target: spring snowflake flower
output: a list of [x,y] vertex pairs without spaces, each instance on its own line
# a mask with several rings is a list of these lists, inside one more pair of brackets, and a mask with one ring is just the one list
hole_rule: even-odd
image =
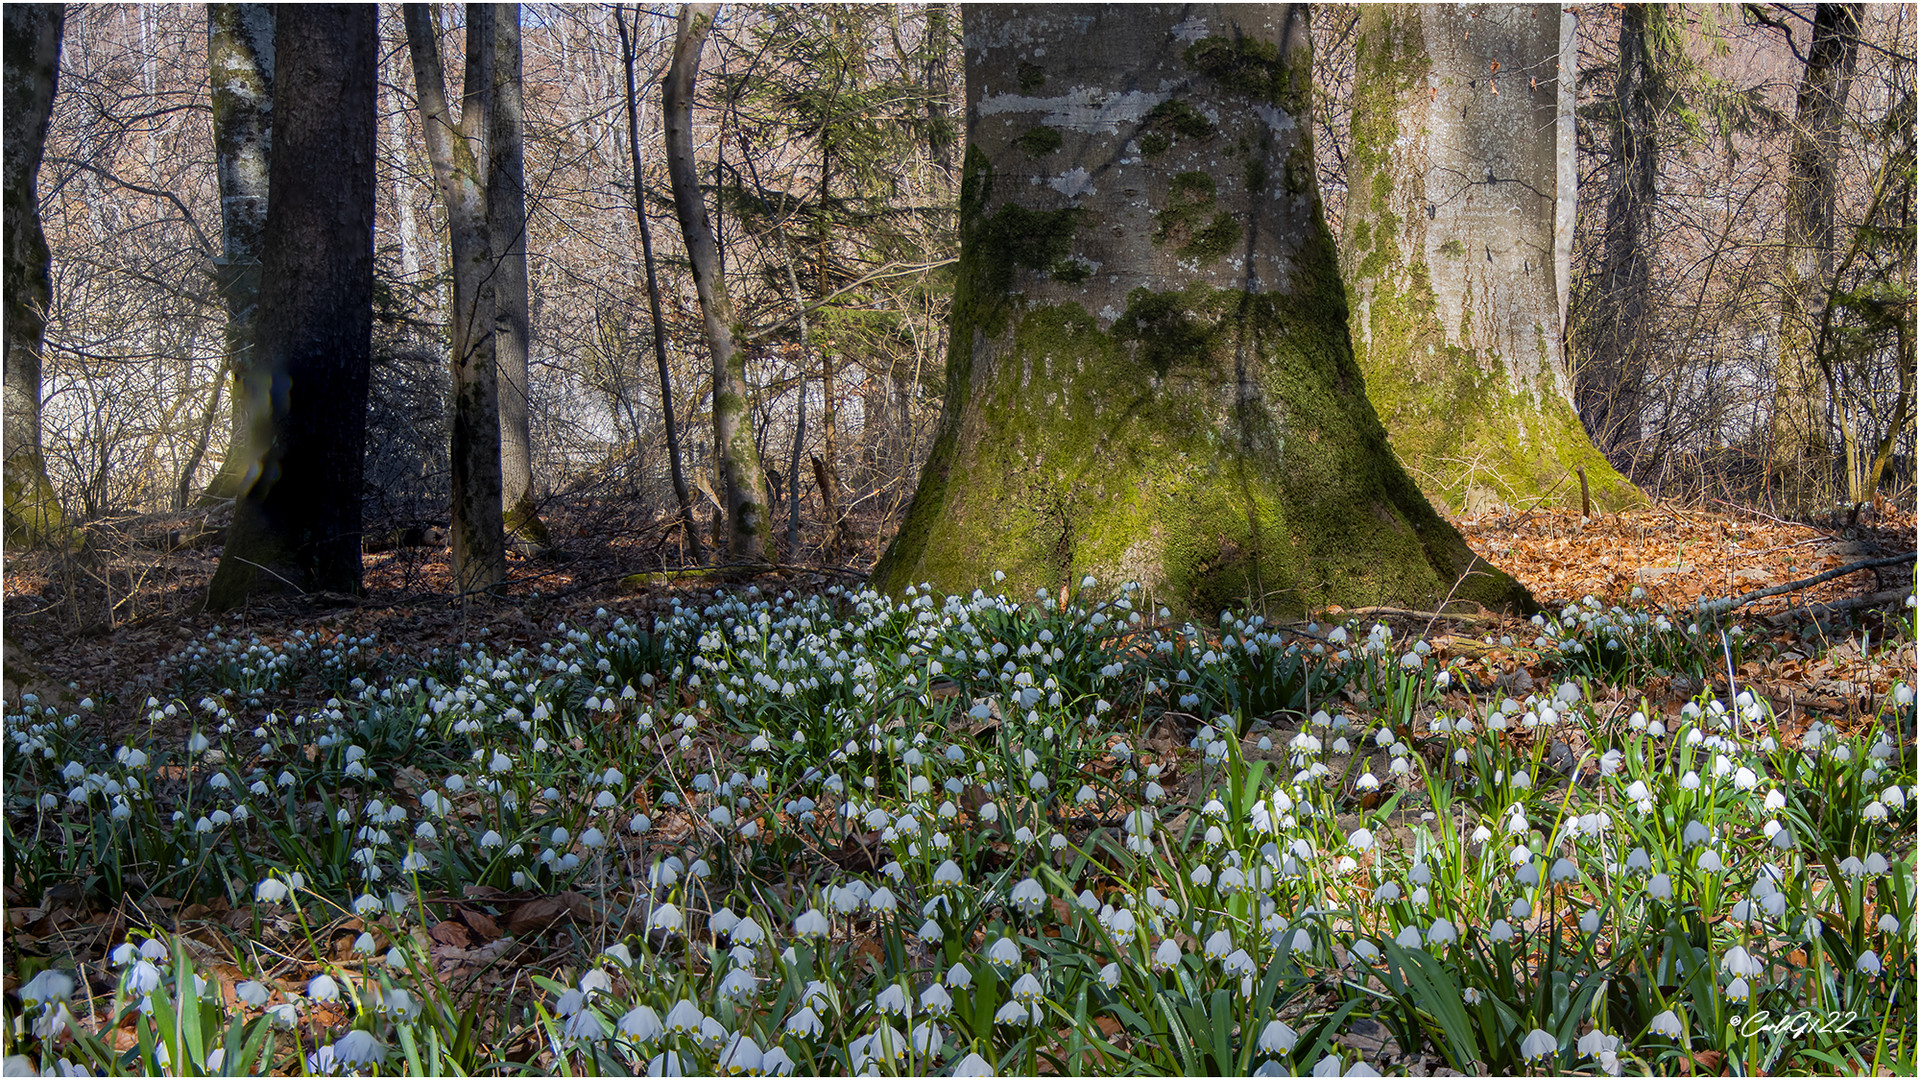
[[812,937],[825,938],[830,932],[830,926],[826,915],[816,908],[810,908],[795,919],[793,932],[800,937]]
[[64,972],[46,968],[22,986],[18,991],[24,1003],[30,1008],[43,1004],[65,1001],[71,998],[75,985],[74,979]]
[[744,1033],[735,1033],[715,1065],[730,1075],[758,1075],[763,1073],[764,1055],[756,1042]]
[[374,1035],[364,1030],[356,1029],[346,1033],[332,1045],[334,1061],[356,1069],[382,1064],[386,1055],[386,1048]]
[[706,1017],[691,1000],[682,997],[669,1011],[665,1019],[665,1028],[675,1035],[694,1035],[698,1033]]
[[1157,972],[1164,972],[1172,970],[1180,964],[1183,954],[1181,947],[1175,939],[1170,937],[1162,940],[1152,957],[1152,967]]
[[824,1029],[822,1021],[810,1006],[804,1005],[788,1018],[783,1026],[786,1034],[805,1039],[818,1037]]
[[1537,1063],[1555,1055],[1558,1051],[1558,1044],[1554,1036],[1542,1029],[1534,1028],[1520,1041],[1520,1052],[1523,1058],[1530,1063]]
[[1678,1040],[1685,1036],[1686,1028],[1674,1010],[1667,1010],[1658,1014],[1650,1021],[1648,1029],[1653,1034],[1666,1036]]
[[988,962],[1002,969],[1010,970],[1021,963],[1021,953],[1019,947],[1012,939],[1002,936],[992,943],[987,950],[986,955]]
[[1859,972],[1870,975],[1878,975],[1882,969],[1881,961],[1876,952],[1868,950],[1860,954],[1856,963],[1856,968]]
[[308,997],[317,1002],[330,1002],[337,1001],[340,996],[339,984],[328,975],[322,974],[312,979],[308,985],[307,992]]
[[964,1057],[955,1067],[952,1075],[956,1077],[991,1077],[996,1075],[990,1062],[978,1053],[974,1052]]
[[1268,1022],[1262,1031],[1257,1041],[1257,1049],[1264,1054],[1275,1056],[1291,1053],[1297,1044],[1298,1036],[1294,1030],[1281,1020],[1275,1019]]
[[937,1018],[943,1018],[951,1014],[953,1007],[952,996],[942,984],[936,982],[929,985],[920,995],[920,1005],[923,1012]]
[[1735,945],[1722,957],[1721,968],[1726,974],[1737,976],[1755,976],[1762,973],[1762,965],[1743,946]]
[[1012,984],[1010,992],[1014,1001],[1028,1005],[1037,1004],[1045,994],[1042,985],[1032,971],[1024,974]]
[[1030,917],[1037,915],[1047,902],[1047,894],[1038,881],[1031,876],[1016,884],[1008,895],[1008,903],[1017,910]]

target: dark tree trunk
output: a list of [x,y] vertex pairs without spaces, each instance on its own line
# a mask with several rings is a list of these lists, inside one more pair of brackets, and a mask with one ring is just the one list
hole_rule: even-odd
[[717,4],[692,4],[681,9],[672,61],[664,85],[664,117],[670,181],[703,315],[712,368],[715,448],[726,511],[726,547],[732,561],[760,562],[771,523],[763,501],[766,487],[749,407],[744,354],[737,351],[735,319],[696,171],[692,135],[692,98],[701,54]]
[[265,417],[269,439],[239,501],[207,602],[212,610],[232,609],[254,594],[292,589],[356,594],[361,590],[361,507],[368,372],[371,357],[376,108],[377,10],[369,5],[287,5],[276,9],[275,129],[270,182],[272,194],[263,243],[255,360],[245,377],[252,416]]
[[1772,468],[1780,511],[1790,516],[1807,516],[1832,507],[1834,497],[1832,447],[1827,408],[1832,382],[1826,356],[1825,328],[1834,264],[1836,176],[1841,125],[1857,55],[1861,16],[1860,4],[1819,4],[1816,8],[1810,46],[1797,98],[1786,194],[1786,231],[1782,272],[1782,300],[1772,428]]
[[1343,256],[1356,357],[1367,379],[1368,394],[1400,455],[1430,498],[1476,515],[1501,504],[1529,504],[1572,490],[1569,479],[1583,467],[1609,509],[1641,498],[1594,446],[1575,411],[1563,348],[1558,258],[1562,207],[1575,174],[1562,168],[1561,92],[1553,71],[1573,72],[1573,21],[1550,3],[1476,6],[1379,4],[1361,8]]
[[[234,498],[264,449],[265,427],[257,431],[245,410],[244,376],[252,365],[260,283],[260,262],[269,202],[269,170],[271,161],[274,64],[274,10],[265,4],[215,4],[208,7],[208,52],[216,165],[221,198],[223,253],[216,262],[220,290],[226,308],[225,361],[234,390],[230,398],[230,441],[224,461],[202,495],[207,500]],[[191,482],[192,467],[182,471],[182,490]]]
[[1311,60],[1306,5],[968,6],[963,10],[968,112],[960,210],[961,238],[942,425],[901,532],[874,571],[873,583],[890,592],[924,580],[953,593],[983,586],[1026,597],[1096,576],[1109,586],[1136,579],[1154,603],[1197,614],[1238,606],[1279,614],[1371,602],[1432,608],[1452,599],[1527,610],[1531,598],[1510,578],[1477,559],[1395,461],[1348,343],[1346,300],[1317,192],[1309,116]]
[[423,127],[436,180],[447,209],[452,268],[451,339],[452,390],[451,459],[452,516],[450,546],[455,587],[462,593],[491,589],[506,577],[499,398],[496,363],[496,269],[487,209],[486,142],[492,96],[494,20],[493,5],[468,4],[462,110],[456,122],[449,109],[436,28],[429,5],[406,4],[404,12]]
[[494,16],[493,93],[490,116],[488,191],[486,201],[492,250],[499,266],[495,273],[496,308],[495,351],[499,382],[503,524],[521,549],[533,554],[545,550],[550,539],[534,503],[528,388],[528,369],[530,349],[529,284],[527,265],[522,60],[519,4],[502,4]]
[[6,4],[4,14],[4,534],[7,545],[30,547],[48,543],[63,529],[63,515],[45,469],[41,439],[41,351],[51,296],[50,255],[39,213],[37,181],[56,89],[65,7],[58,4]]
[[1662,17],[1654,5],[1623,4],[1610,128],[1606,212],[1600,269],[1576,321],[1575,400],[1586,429],[1614,463],[1630,462],[1641,440],[1648,343],[1645,324],[1651,309],[1651,275],[1658,147],[1655,129],[1657,110],[1655,78],[1647,37],[1649,19]]
[[665,338],[666,332],[654,253],[652,248],[639,146],[638,95],[635,73],[635,48],[621,8],[616,5],[615,16],[622,43],[622,54],[626,83],[626,105],[630,154],[634,191],[634,205],[641,242],[652,328],[652,337],[660,386],[663,419],[672,483],[682,519],[684,537],[693,561],[702,565],[706,560],[705,547],[698,533],[690,492],[686,479],[673,409],[673,396]]

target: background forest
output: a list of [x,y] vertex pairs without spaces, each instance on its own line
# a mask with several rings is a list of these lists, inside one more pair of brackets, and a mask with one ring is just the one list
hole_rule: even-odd
[[6,5],[6,610],[0,792],[0,1051],[7,1075],[921,1075],[1912,1075],[1916,1050],[1914,442],[1915,10],[1912,5],[686,5],[92,5]]
[[[1863,10],[1842,114],[1832,121],[1833,256],[1812,285],[1816,371],[1780,374],[1788,175],[1814,11],[1809,6],[1579,7],[1578,184],[1568,338],[1580,416],[1610,461],[1651,496],[1807,513],[1912,492],[1913,8],[1872,4]],[[723,268],[743,325],[754,427],[784,541],[791,493],[805,497],[795,558],[864,563],[896,525],[939,417],[953,264],[962,88],[957,9],[933,4],[872,7],[725,8],[698,82],[694,136]],[[233,431],[222,291],[223,248],[203,8],[98,5],[70,9],[39,195],[53,263],[41,390],[46,471],[70,522],[217,537],[180,521],[137,517],[194,508],[220,472]],[[660,564],[689,562],[682,537],[662,529],[674,506],[635,201],[648,214],[662,297],[660,329],[696,513],[704,523],[717,510],[705,345],[665,175],[659,90],[673,36],[671,12],[531,4],[522,9],[530,335],[526,397],[534,504],[589,512],[586,532],[646,536]],[[449,234],[423,139],[400,12],[381,13],[376,256],[376,336],[364,492],[370,538],[447,522]],[[1358,11],[1330,4],[1314,11],[1319,179],[1333,235],[1342,235]],[[1804,437],[1823,502],[1782,507],[1774,449],[1781,416],[1817,417]],[[456,87],[463,9],[434,9]],[[639,186],[635,187],[622,40],[632,42]],[[846,534],[828,528],[831,511],[848,515]]]

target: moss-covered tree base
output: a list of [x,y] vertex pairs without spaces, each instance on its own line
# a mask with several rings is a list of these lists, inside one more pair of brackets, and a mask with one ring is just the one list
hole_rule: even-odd
[[510,545],[522,554],[529,557],[538,557],[550,550],[550,532],[538,514],[531,497],[523,497],[519,502],[504,511],[504,524]]
[[6,546],[14,548],[41,548],[57,546],[72,542],[59,502],[37,455],[24,451],[6,464],[4,478],[4,534]]
[[1341,334],[1328,334],[1326,320],[1343,317],[1336,297],[1322,295],[1318,308],[1288,297],[1196,288],[1175,295],[1136,294],[1134,306],[1109,329],[1075,304],[1026,311],[1001,343],[977,338],[973,352],[998,354],[936,446],[902,532],[873,574],[876,585],[889,591],[923,581],[951,591],[1001,587],[1017,597],[1093,575],[1110,583],[1138,580],[1156,603],[1193,615],[1240,607],[1285,617],[1335,605],[1389,604],[1430,609],[1452,600],[1523,612],[1533,601],[1510,577],[1474,557],[1456,530],[1436,514],[1390,453]]
[[1598,509],[1616,510],[1645,500],[1592,443],[1575,411],[1561,338],[1561,242],[1571,231],[1572,174],[1562,172],[1563,157],[1572,154],[1571,113],[1560,110],[1560,81],[1532,74],[1551,69],[1571,28],[1554,6],[1528,5],[1468,9],[1443,5],[1374,5],[1361,11],[1343,255],[1352,309],[1352,341],[1369,395],[1399,457],[1429,497],[1456,511],[1478,512],[1498,506],[1582,505],[1581,469]]

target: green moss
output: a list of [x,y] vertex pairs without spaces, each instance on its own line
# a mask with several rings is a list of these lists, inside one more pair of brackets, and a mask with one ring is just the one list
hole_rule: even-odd
[[1169,201],[1176,206],[1197,206],[1212,205],[1216,195],[1216,182],[1209,173],[1202,171],[1188,171],[1177,174],[1169,184]]
[[4,466],[4,535],[6,546],[24,548],[52,547],[71,540],[59,502],[47,476],[41,456],[30,446],[18,448]]
[[1048,268],[1048,275],[1055,280],[1067,284],[1077,284],[1086,280],[1092,273],[1092,266],[1084,261],[1070,258],[1057,261]]
[[1037,157],[1044,156],[1058,150],[1063,144],[1063,136],[1057,129],[1046,125],[1040,125],[1031,129],[1014,141],[1028,155]]
[[[1151,240],[1156,245],[1177,244],[1182,251],[1198,239],[1197,234],[1203,230],[1195,225],[1215,202],[1216,182],[1210,174],[1198,170],[1178,173],[1169,184],[1168,206],[1155,213],[1157,225]],[[1236,232],[1239,227],[1228,221]]]
[[1462,258],[1465,254],[1465,248],[1458,240],[1450,238],[1441,244],[1438,249],[1441,254],[1454,258]]
[[1276,45],[1246,38],[1233,39],[1215,36],[1204,39],[1188,47],[1183,56],[1187,65],[1233,93],[1260,101],[1281,104],[1287,93],[1288,71]]
[[1143,155],[1149,157],[1155,157],[1167,151],[1171,145],[1171,139],[1162,132],[1148,132],[1140,137],[1139,144]]
[[1238,222],[1232,215],[1222,212],[1216,214],[1208,225],[1194,233],[1191,239],[1177,250],[1181,255],[1205,261],[1209,261],[1224,256],[1239,244],[1244,234]]
[[1157,105],[1146,114],[1145,121],[1150,128],[1171,134],[1194,139],[1204,139],[1213,136],[1217,130],[1213,122],[1197,109],[1183,100],[1171,99]]
[[1025,61],[1019,61],[1016,68],[1016,76],[1020,90],[1024,92],[1030,92],[1044,85],[1046,81],[1045,70],[1039,65]]
[[1177,365],[1207,362],[1212,352],[1214,337],[1211,320],[1196,316],[1193,310],[1202,304],[1205,289],[1195,286],[1183,292],[1156,293],[1139,287],[1129,294],[1127,310],[1113,325],[1113,338],[1133,346],[1133,354],[1162,378]]
[[1250,154],[1245,164],[1244,182],[1248,192],[1260,192],[1265,190],[1268,182],[1268,167],[1264,157],[1257,154]]

